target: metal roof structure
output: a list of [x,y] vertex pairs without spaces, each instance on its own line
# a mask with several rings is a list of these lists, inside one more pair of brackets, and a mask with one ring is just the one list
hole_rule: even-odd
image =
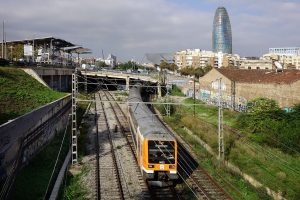
[[147,53],[145,54],[147,59],[147,60],[151,62],[152,64],[156,65],[160,65],[161,61],[164,61],[168,63],[172,63],[174,62],[173,59],[174,53]]
[[81,47],[82,46],[74,46],[72,47],[68,47],[62,48],[65,52],[70,53],[85,54],[87,54],[92,53],[90,49]]
[[52,43],[52,45],[58,48],[69,47],[75,46],[76,45],[72,43],[62,39],[53,37],[51,36],[52,37],[35,38],[21,40],[7,41],[7,43],[16,44],[24,44],[33,43],[33,40],[35,45],[41,45],[47,43]]

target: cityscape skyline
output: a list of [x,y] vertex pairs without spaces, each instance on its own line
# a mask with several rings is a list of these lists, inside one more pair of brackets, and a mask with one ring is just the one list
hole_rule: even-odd
[[[214,13],[217,7],[224,6],[228,10],[234,35],[234,52],[244,56],[258,56],[268,52],[269,47],[278,47],[299,46],[300,40],[297,34],[300,30],[296,23],[300,16],[298,10],[300,2],[295,1],[267,0],[263,1],[269,6],[262,6],[258,0],[247,2],[241,2],[233,0],[225,1],[195,1],[191,0],[185,1],[158,0],[152,1],[117,0],[112,2],[107,0],[102,1],[100,5],[97,0],[92,0],[83,6],[81,1],[62,1],[56,0],[38,4],[34,0],[25,1],[17,0],[13,1],[3,1],[0,10],[0,19],[5,21],[7,40],[14,40],[50,36],[59,37],[91,49],[94,53],[90,56],[101,57],[102,48],[105,54],[112,53],[122,60],[129,60],[133,58],[141,62],[145,62],[144,53],[169,52],[175,52],[182,49],[197,48],[211,50],[211,34]],[[76,15],[65,14],[71,10]]]

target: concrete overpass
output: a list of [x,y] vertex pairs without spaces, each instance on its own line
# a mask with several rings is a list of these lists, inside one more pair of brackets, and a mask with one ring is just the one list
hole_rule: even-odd
[[[24,71],[32,76],[40,82],[45,85],[55,90],[62,91],[70,91],[71,89],[72,74],[74,73],[74,69],[64,68],[50,68],[39,67],[35,68],[29,68],[23,69]],[[152,76],[134,73],[130,73],[118,71],[110,70],[95,71],[79,70],[81,75],[89,77],[99,77],[115,79],[123,79],[126,83],[126,90],[128,90],[130,85],[131,80],[138,80],[151,83],[160,86],[159,81]],[[158,87],[158,95],[162,94],[161,93],[161,89],[162,88]]]
[[161,96],[161,91],[160,82],[156,79],[150,76],[151,75],[146,75],[134,73],[130,73],[118,71],[95,71],[88,71],[82,70],[80,71],[83,76],[92,77],[112,78],[119,79],[124,79],[126,82],[126,90],[129,90],[131,80],[139,80],[144,82],[148,82],[153,84],[157,84],[158,88],[157,93],[158,91],[158,96]]
[[137,74],[133,73],[128,73],[117,71],[87,71],[81,70],[81,74],[85,76],[89,76],[102,77],[107,77],[111,78],[122,79],[126,80],[126,88],[128,89],[129,87],[130,79],[140,80],[142,81],[149,82],[157,84],[158,82],[158,80],[148,75]]

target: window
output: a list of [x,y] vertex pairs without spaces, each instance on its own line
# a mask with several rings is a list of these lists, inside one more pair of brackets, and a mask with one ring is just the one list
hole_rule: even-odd
[[175,162],[175,150],[174,152],[175,145],[174,141],[148,141],[148,163],[167,164],[174,164]]

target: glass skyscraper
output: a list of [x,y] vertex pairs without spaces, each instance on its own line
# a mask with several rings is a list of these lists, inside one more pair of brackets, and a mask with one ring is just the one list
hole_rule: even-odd
[[219,52],[232,54],[232,37],[231,26],[228,14],[225,8],[223,7],[218,7],[215,13],[213,24],[212,43],[213,52]]

